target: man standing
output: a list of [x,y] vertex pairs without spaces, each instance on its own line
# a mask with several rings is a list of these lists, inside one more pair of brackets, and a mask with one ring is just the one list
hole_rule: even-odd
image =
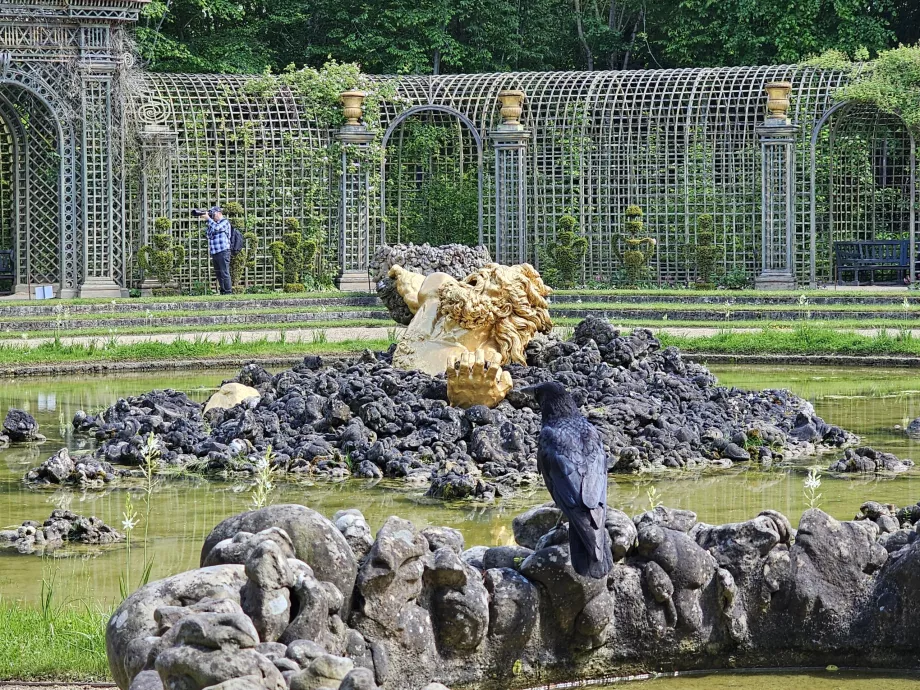
[[207,218],[207,234],[210,258],[217,277],[220,295],[232,294],[232,285],[230,271],[231,247],[231,226],[229,220],[223,217],[222,210],[219,206],[214,206],[208,212],[200,214],[199,218]]

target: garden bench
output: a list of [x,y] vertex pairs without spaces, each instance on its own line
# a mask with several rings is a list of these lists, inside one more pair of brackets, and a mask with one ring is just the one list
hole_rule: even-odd
[[898,281],[903,281],[909,270],[909,240],[874,240],[872,241],[840,241],[833,244],[835,259],[836,282],[841,285],[843,272],[853,272],[856,285],[860,285],[860,273],[869,271],[869,283],[873,285],[876,271],[895,271]]

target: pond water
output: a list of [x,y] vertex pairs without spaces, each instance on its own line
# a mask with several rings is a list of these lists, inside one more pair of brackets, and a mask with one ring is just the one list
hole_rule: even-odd
[[[104,548],[60,550],[45,558],[0,551],[0,597],[37,602],[44,586],[53,580],[56,598],[109,607],[119,600],[119,580],[128,574],[133,589],[147,559],[152,560],[152,580],[197,566],[202,540],[219,520],[250,508],[249,482],[215,482],[188,478],[157,481],[148,509],[142,491],[117,488],[104,491],[32,490],[22,484],[23,474],[65,444],[74,450],[86,447],[86,441],[72,436],[69,421],[77,409],[95,411],[124,396],[160,387],[174,387],[201,401],[234,372],[216,369],[207,371],[6,381],[0,388],[0,414],[13,405],[34,414],[48,440],[43,445],[0,451],[0,527],[14,526],[27,519],[44,520],[54,507],[65,507],[83,514],[94,514],[120,530],[128,494],[142,519],[132,535],[131,549],[122,544]],[[786,387],[811,400],[822,417],[858,433],[873,447],[920,460],[919,445],[894,428],[920,415],[920,373],[909,370],[739,367],[721,366],[712,368],[723,383],[747,388]],[[795,523],[806,506],[801,485],[809,463],[763,471],[739,466],[728,471],[610,477],[609,503],[633,515],[649,507],[650,494],[665,505],[695,510],[701,520],[712,523],[745,520],[770,507],[782,511]],[[341,483],[279,482],[271,501],[303,503],[329,516],[341,508],[359,507],[375,529],[390,515],[401,515],[421,526],[440,523],[461,529],[468,545],[512,543],[511,519],[524,509],[549,499],[542,488],[490,506],[466,502],[449,504],[424,498],[423,490],[392,481],[372,482],[354,480]],[[896,477],[822,478],[821,507],[840,519],[852,518],[863,501],[873,499],[904,505],[920,500],[920,469]],[[695,687],[688,679],[679,679],[674,687]],[[825,468],[831,458],[820,461]]]

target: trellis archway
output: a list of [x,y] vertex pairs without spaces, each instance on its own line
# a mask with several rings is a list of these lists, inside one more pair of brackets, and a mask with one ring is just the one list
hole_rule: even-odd
[[917,184],[916,139],[899,116],[884,113],[869,105],[841,101],[825,112],[812,129],[810,140],[810,283],[814,285],[833,280],[833,245],[835,241],[902,240],[909,242],[910,276],[917,275]]
[[64,130],[50,103],[43,97],[17,80],[7,78],[0,80],[0,249],[12,252],[15,266],[15,292],[27,295],[31,285],[52,285],[58,294],[66,288],[75,271],[64,251],[66,245],[73,246],[72,217],[65,205],[65,187],[72,192],[72,166],[65,166],[69,151],[65,150]]
[[[396,156],[388,156],[388,147],[395,133],[402,134],[405,124],[423,116],[428,116],[428,126],[440,127],[444,131],[450,127],[454,136],[449,141],[441,142],[444,154],[459,161],[460,187],[456,193],[463,193],[463,185],[468,183],[468,172],[464,171],[464,159],[471,154],[475,157],[476,189],[476,243],[483,244],[483,169],[484,149],[482,136],[472,121],[465,115],[452,107],[434,104],[424,104],[411,107],[394,118],[385,131],[381,140],[382,152],[380,168],[380,242],[404,241],[403,234],[404,193],[409,192],[410,202],[416,200],[405,184],[405,164],[419,167],[419,175],[439,176],[436,163],[429,161],[427,167],[417,161],[403,161],[403,154],[406,149],[406,142],[400,136]],[[392,195],[388,203],[387,192],[387,175],[396,178],[395,204]],[[443,159],[440,166],[445,167]],[[444,243],[439,240],[434,243]]]

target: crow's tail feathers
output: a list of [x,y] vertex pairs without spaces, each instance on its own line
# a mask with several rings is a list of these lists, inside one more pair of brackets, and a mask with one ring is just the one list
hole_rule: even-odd
[[604,524],[606,510],[601,506],[592,510],[571,511],[569,518],[569,534],[570,556],[574,570],[580,575],[600,579],[606,577],[612,568],[612,552],[608,534]]

